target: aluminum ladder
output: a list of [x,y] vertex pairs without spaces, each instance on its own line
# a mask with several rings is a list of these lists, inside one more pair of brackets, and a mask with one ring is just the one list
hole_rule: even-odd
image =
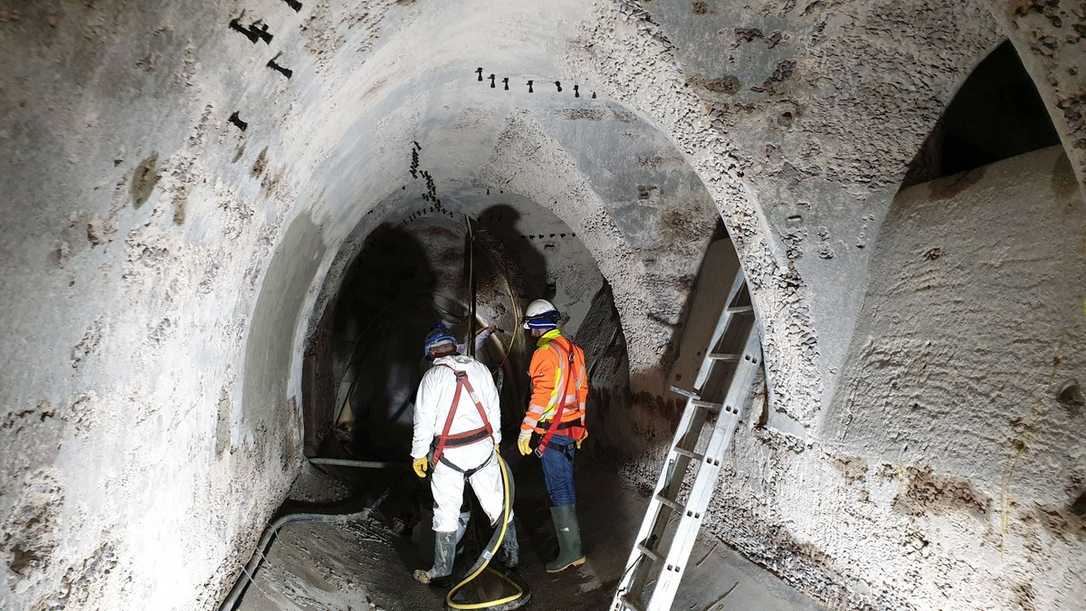
[[[749,408],[762,360],[760,337],[742,270],[735,277],[703,358],[691,392],[672,388],[688,398],[662,470],[611,605],[611,611],[665,611],[671,607],[707,508],[716,486],[721,462],[739,424]],[[696,475],[685,501],[680,500],[685,477],[692,464],[698,464]],[[698,448],[703,431],[710,428],[711,434],[704,448]]]

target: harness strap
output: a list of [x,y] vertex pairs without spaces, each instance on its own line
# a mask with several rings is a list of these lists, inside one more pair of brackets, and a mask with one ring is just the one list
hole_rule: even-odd
[[[555,428],[559,431],[582,426],[580,420],[572,420],[564,422],[558,423]],[[536,427],[536,432],[543,435],[553,423],[549,421],[546,424],[547,428]]]
[[446,448],[458,447],[468,445],[485,439],[490,436],[490,432],[487,431],[486,427],[480,427],[462,433],[452,434],[447,437]]
[[485,461],[474,468],[468,469],[463,469],[444,457],[440,458],[440,463],[462,474],[465,479],[469,479],[476,473],[488,465],[494,457],[494,453],[491,453]]
[[[476,396],[473,388],[466,372],[462,371],[456,371],[458,384],[462,384],[467,391],[469,396],[473,402],[483,423],[483,427],[486,431],[488,435],[493,435],[493,430],[491,424],[488,419],[483,406]],[[455,410],[455,404],[452,409]]]
[[[482,405],[475,394],[466,372],[454,369],[447,365],[440,365],[453,371],[456,377],[457,383],[453,398],[441,433],[437,439],[437,444],[430,461],[434,467],[440,461],[462,472],[464,472],[448,461],[443,459],[443,454],[446,447],[459,447],[480,441],[493,436],[493,430]],[[463,390],[467,390],[469,396],[476,408],[483,422],[483,427],[451,435],[450,431]]]
[[[534,451],[537,456],[541,458],[545,450],[551,439],[560,427],[561,419],[566,407],[569,385],[574,373],[574,356],[573,345],[570,343],[567,350],[567,365],[563,390],[558,400],[558,406],[552,418],[549,426],[546,432]],[[561,352],[555,345],[557,338],[549,344],[555,347],[561,358]],[[582,415],[582,427],[583,425],[583,413]]]

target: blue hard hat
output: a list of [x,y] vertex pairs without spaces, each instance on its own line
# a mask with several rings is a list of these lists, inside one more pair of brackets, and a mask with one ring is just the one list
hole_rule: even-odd
[[437,323],[431,330],[426,337],[424,344],[424,356],[428,357],[433,349],[441,345],[450,344],[455,347],[457,340],[443,323]]

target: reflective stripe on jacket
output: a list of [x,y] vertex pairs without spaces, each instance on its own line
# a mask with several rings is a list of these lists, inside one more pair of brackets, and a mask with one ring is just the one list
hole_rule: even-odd
[[[557,411],[560,392],[566,390],[565,405],[560,424],[583,420],[589,388],[583,350],[561,335],[556,328],[540,337],[530,363],[529,371],[532,387],[531,401],[521,425],[521,430],[533,430],[540,434],[546,433],[544,423],[548,423]],[[572,375],[568,385],[566,377],[569,351],[572,347],[574,357]],[[558,432],[577,439],[581,438],[581,431],[570,431],[564,427]]]

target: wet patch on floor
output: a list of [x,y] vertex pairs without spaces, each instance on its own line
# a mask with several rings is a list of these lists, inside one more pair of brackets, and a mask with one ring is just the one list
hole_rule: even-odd
[[[316,523],[286,525],[278,535],[239,608],[252,611],[270,609],[347,609],[400,611],[444,608],[445,590],[415,583],[411,571],[424,567],[430,543],[428,515],[417,515],[414,528],[406,527],[397,512],[395,495],[408,496],[406,488],[396,492],[367,520],[344,525]],[[538,465],[529,459],[511,460],[518,491],[515,507],[522,558],[515,577],[531,590],[532,601],[524,608],[540,610],[607,609],[621,576],[647,501],[636,489],[625,485],[604,465],[588,465],[578,469],[578,489],[582,495],[578,508],[587,563],[557,574],[547,574],[544,567],[557,548]],[[674,609],[756,608],[761,609],[816,609],[817,605],[761,567],[755,565],[709,535],[696,542]],[[490,535],[476,514],[457,559],[457,571],[462,573],[478,554],[480,543]],[[511,591],[489,574],[465,590],[460,598],[471,601],[496,597]]]
[[395,551],[395,535],[373,517],[364,521],[345,525],[315,523],[289,524],[281,530],[240,606],[239,610],[350,609],[359,611],[438,608],[432,595],[410,581],[410,576],[399,577],[401,562]]

